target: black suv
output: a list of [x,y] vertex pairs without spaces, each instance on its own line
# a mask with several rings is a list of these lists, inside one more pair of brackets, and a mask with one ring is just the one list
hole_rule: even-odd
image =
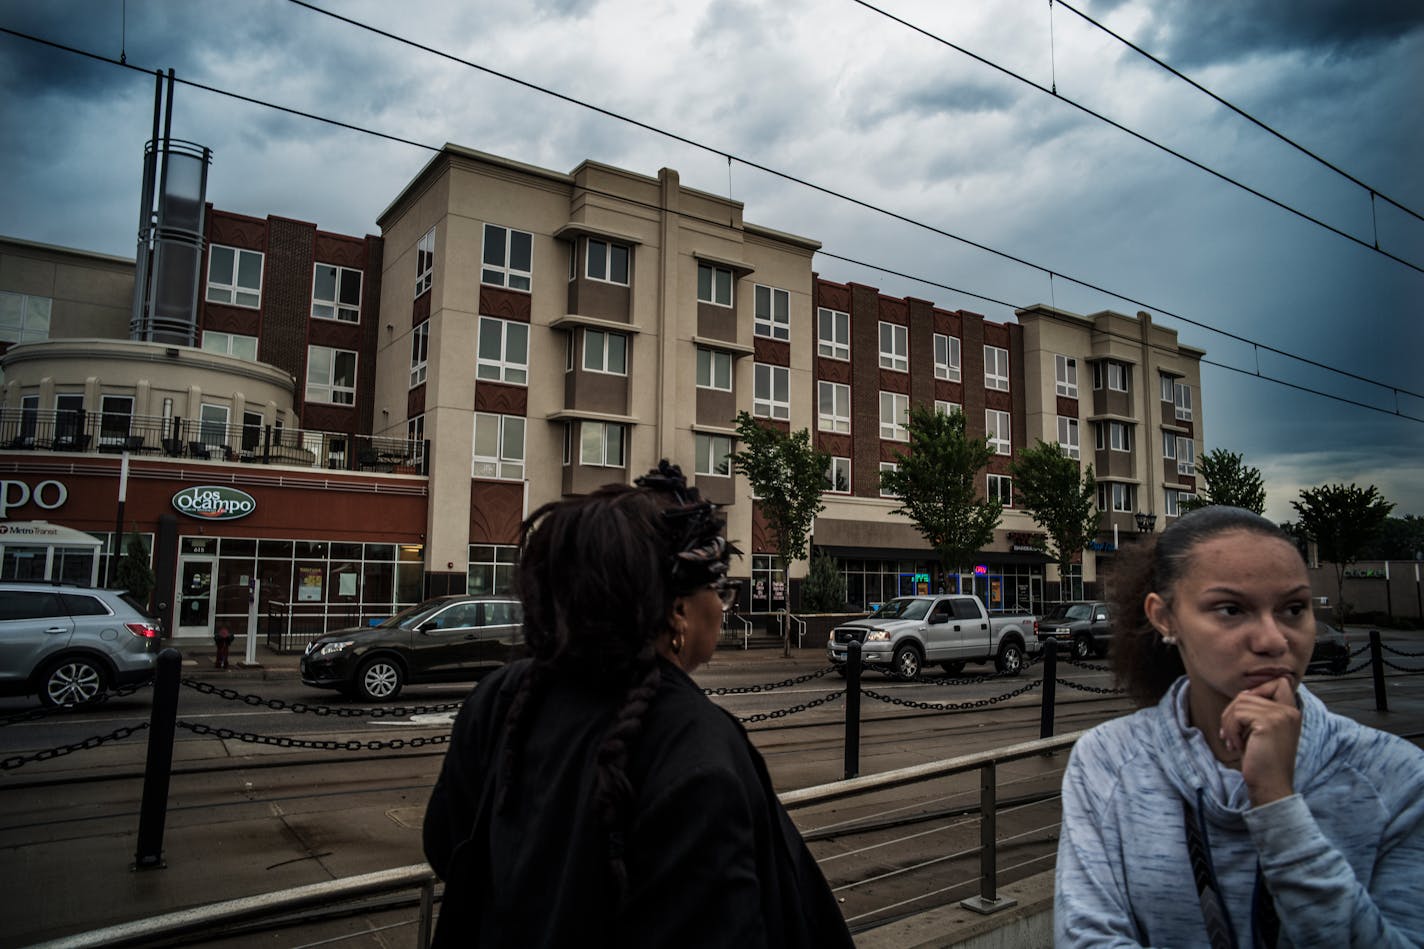
[[1073,601],[1054,604],[1036,623],[1039,644],[1055,639],[1062,648],[1070,649],[1073,659],[1084,660],[1093,655],[1102,656],[1107,653],[1111,638],[1110,604],[1102,601]]
[[337,689],[349,696],[374,701],[395,698],[406,683],[470,681],[524,654],[521,604],[510,596],[455,595],[435,598],[408,609],[372,627],[358,627],[328,633],[309,644],[300,662],[301,680],[309,686]]

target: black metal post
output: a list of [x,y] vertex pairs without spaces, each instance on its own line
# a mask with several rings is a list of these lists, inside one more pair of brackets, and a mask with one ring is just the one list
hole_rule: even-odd
[[1369,630],[1369,636],[1371,663],[1377,711],[1388,711],[1387,695],[1385,690],[1384,671],[1380,635],[1378,630]]
[[1052,738],[1054,730],[1056,691],[1056,663],[1057,641],[1049,638],[1044,644],[1042,682],[1040,739]]
[[862,668],[861,650],[863,645],[855,640],[847,644],[846,687],[846,730],[844,754],[845,780],[858,776],[859,739],[860,735],[860,688]]
[[981,767],[981,836],[980,897],[985,904],[992,905],[997,902],[996,845],[996,818],[997,814],[996,787],[996,765],[991,762]]
[[163,841],[176,723],[176,714],[181,668],[181,652],[169,646],[158,655],[150,724],[147,760],[145,771],[135,858],[132,870],[163,869],[166,865],[163,856]]

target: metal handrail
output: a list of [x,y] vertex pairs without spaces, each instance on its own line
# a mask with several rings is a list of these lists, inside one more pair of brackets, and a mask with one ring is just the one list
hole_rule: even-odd
[[804,636],[807,630],[808,626],[806,622],[803,618],[788,611],[783,611],[788,620],[797,627],[797,647],[802,648],[804,641]]
[[723,626],[724,630],[734,621],[740,623],[742,628],[743,650],[749,649],[749,642],[753,625],[750,621],[740,614],[734,613],[723,613]]

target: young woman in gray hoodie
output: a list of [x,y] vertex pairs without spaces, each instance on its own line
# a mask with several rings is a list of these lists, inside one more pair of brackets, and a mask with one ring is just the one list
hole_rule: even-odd
[[1113,664],[1119,680],[1142,708],[1093,729],[1075,746],[1065,775],[1055,908],[1056,946],[1271,947],[1424,946],[1424,752],[1407,741],[1333,714],[1301,684],[1316,634],[1306,568],[1294,544],[1268,520],[1241,509],[1209,506],[1174,521],[1140,557],[1118,569]]

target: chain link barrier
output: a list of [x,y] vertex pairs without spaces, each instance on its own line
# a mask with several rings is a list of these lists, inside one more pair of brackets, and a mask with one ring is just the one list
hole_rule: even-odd
[[233,740],[284,748],[341,751],[360,751],[395,750],[445,744],[451,740],[450,734],[406,739],[378,740],[312,740],[278,736],[270,736],[249,732],[241,732],[228,728],[177,720],[175,725],[201,736],[211,736],[223,740]]
[[805,683],[832,673],[837,668],[833,665],[829,665],[824,668],[812,673],[774,683],[735,687],[725,687],[713,689],[702,689],[703,693],[710,696],[719,696],[762,693]]
[[1073,689],[1084,692],[1103,695],[1126,695],[1127,691],[1122,689],[1097,687],[1086,685],[1055,676],[1055,682],[1060,685]]
[[121,740],[151,727],[147,721],[136,725],[121,727],[105,735],[91,737],[78,742],[64,745],[27,755],[16,755],[0,760],[0,771],[10,771],[33,762],[50,760],[82,750],[87,750],[99,747],[110,742]]
[[[1393,648],[1381,642],[1381,649],[1390,653],[1401,656],[1415,658],[1424,657],[1424,652],[1409,652]],[[1368,645],[1364,648],[1368,649]]]
[[88,703],[68,704],[51,707],[43,707],[0,717],[0,727],[40,720],[57,715],[64,715],[80,711],[89,711],[112,699],[127,697],[152,686],[152,680],[143,683],[126,686],[104,692]]
[[921,702],[893,697],[868,689],[862,689],[861,694],[885,703],[910,708],[932,711],[966,711],[988,707],[1027,693],[1043,684],[1042,679],[1034,679],[1020,688],[998,696],[958,703]]
[[1112,670],[1106,665],[1095,664],[1063,657],[1057,659],[1058,663],[1096,672],[1111,672]]
[[1389,668],[1400,672],[1412,674],[1419,674],[1424,673],[1424,669],[1416,668],[1411,668],[1399,665],[1388,660],[1381,658],[1383,665]]
[[335,707],[298,701],[288,702],[278,699],[267,699],[255,694],[244,694],[230,688],[222,688],[199,680],[183,679],[180,684],[198,692],[231,701],[237,701],[250,706],[325,716],[344,718],[368,717],[373,718],[402,718],[412,715],[432,714],[457,710],[462,707],[463,702],[416,706],[379,706],[372,708]]
[[811,700],[805,703],[787,708],[764,713],[758,713],[743,717],[738,717],[738,721],[744,724],[750,724],[782,718],[818,707],[845,695],[847,690],[843,689],[827,694],[823,697]]

